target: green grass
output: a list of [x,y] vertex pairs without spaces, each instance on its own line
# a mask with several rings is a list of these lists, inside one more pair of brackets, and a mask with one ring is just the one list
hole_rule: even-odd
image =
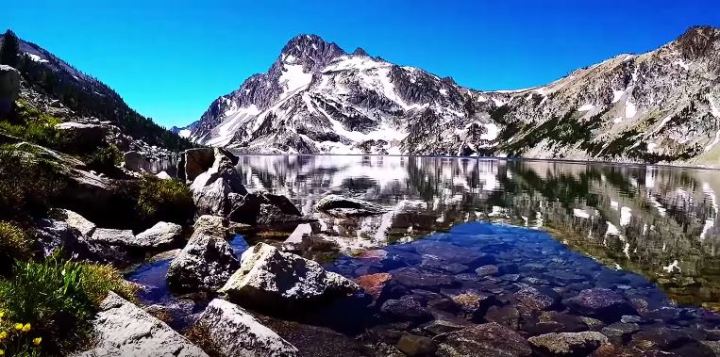
[[[91,320],[96,314],[98,305],[106,296],[110,289],[132,300],[136,289],[123,280],[119,272],[108,266],[81,263],[61,260],[57,254],[41,262],[30,261],[17,263],[12,278],[0,282],[0,309],[4,314],[2,329],[9,335],[0,343],[0,347],[9,355],[38,354],[63,355],[87,343],[91,336]],[[16,324],[29,325],[28,331],[19,331],[14,328]],[[37,337],[42,338],[42,343],[37,346],[32,341]]]
[[36,144],[50,147],[54,147],[58,142],[59,136],[55,126],[61,122],[57,117],[42,112],[22,101],[18,101],[16,106],[15,115],[11,118],[6,118],[0,119],[0,130],[5,132],[11,135]]
[[31,217],[44,215],[50,207],[50,201],[59,194],[65,185],[65,181],[54,163],[35,157],[30,153],[4,147],[0,149],[0,219],[24,221]]

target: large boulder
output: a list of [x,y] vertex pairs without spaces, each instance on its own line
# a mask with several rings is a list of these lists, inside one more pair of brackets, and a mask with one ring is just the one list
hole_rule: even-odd
[[234,357],[249,357],[262,356],[283,357],[298,356],[299,352],[295,347],[258,321],[250,314],[240,307],[227,301],[219,299],[214,299],[210,303],[198,321],[198,326],[212,337],[212,344],[221,356]]
[[138,172],[148,172],[152,171],[152,162],[147,156],[140,152],[136,151],[129,151],[124,154],[123,167],[128,170]]
[[167,275],[168,285],[175,290],[186,291],[202,290],[213,291],[222,286],[235,271],[240,267],[240,263],[227,240],[230,231],[223,219],[215,216],[201,216],[194,225],[194,231],[186,246],[181,252],[171,263]]
[[18,97],[20,92],[20,74],[18,70],[10,66],[4,65],[0,65],[0,115],[10,113],[13,104]]
[[438,347],[436,355],[443,357],[480,356],[505,356],[509,357],[522,356],[531,356],[532,350],[528,342],[516,332],[501,325],[496,323],[487,323],[469,327],[449,333],[443,337],[442,342]]
[[332,194],[324,197],[316,204],[316,209],[332,216],[343,217],[376,215],[384,213],[387,211],[385,208],[369,202]]
[[94,223],[90,221],[81,215],[73,211],[64,209],[59,210],[61,216],[63,216],[65,222],[72,227],[78,230],[83,236],[87,237],[91,237],[97,227]]
[[186,150],[181,161],[185,165],[179,171],[183,172],[185,179],[191,182],[198,176],[209,169],[213,165],[215,158],[215,153],[213,148],[195,148]]
[[86,152],[96,150],[98,146],[102,146],[111,129],[109,125],[96,121],[89,121],[85,122],[65,122],[57,124],[54,128],[58,131],[58,135],[65,149],[77,152]]
[[171,246],[179,239],[182,234],[182,227],[178,224],[167,222],[158,222],[152,227],[136,235],[133,241],[133,246],[148,249],[158,250],[167,248]]
[[111,292],[101,304],[100,309],[93,322],[93,330],[97,343],[95,347],[77,355],[86,357],[95,356],[174,356],[201,357],[208,356],[204,351],[162,322],[128,301]]
[[136,238],[131,230],[112,229],[104,228],[96,228],[92,234],[89,238],[91,242],[104,245],[123,246],[131,246]]
[[285,196],[263,192],[252,192],[244,195],[233,193],[228,194],[228,217],[231,221],[238,222],[277,229],[293,229],[299,224],[316,220],[314,218],[303,216],[301,211]]
[[532,337],[528,339],[532,345],[541,355],[556,356],[586,356],[590,354],[602,345],[609,342],[607,337],[601,333],[596,331],[584,331],[582,332],[572,332],[550,333]]
[[216,149],[213,164],[209,169],[195,177],[190,187],[193,194],[193,198],[199,214],[209,214],[221,216],[226,216],[229,210],[228,194],[233,193],[245,195],[247,191],[241,182],[241,178],[234,166],[238,159],[224,150]]
[[273,306],[277,304],[284,306],[296,305],[296,303],[311,302],[349,294],[359,290],[358,285],[336,273],[326,271],[320,264],[294,254],[282,252],[273,246],[263,243],[259,243],[252,248],[243,253],[241,266],[230,278],[220,292],[226,294],[231,301],[241,304],[247,304],[265,306]]

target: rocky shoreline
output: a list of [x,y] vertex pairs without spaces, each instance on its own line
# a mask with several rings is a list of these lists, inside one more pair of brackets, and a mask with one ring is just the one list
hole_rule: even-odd
[[[239,159],[225,150],[200,148],[184,152],[175,171],[189,188],[195,208],[192,225],[160,221],[141,231],[102,227],[73,210],[57,209],[51,216],[37,221],[36,228],[44,256],[58,251],[72,259],[108,263],[132,271],[139,263],[168,262],[161,278],[169,290],[168,300],[133,303],[110,293],[92,323],[96,340],[92,348],[80,354],[86,356],[168,354],[192,356],[318,356],[344,354],[352,356],[457,356],[478,355],[527,356],[718,355],[720,347],[720,316],[702,309],[676,306],[650,283],[631,273],[613,271],[576,254],[571,257],[565,248],[547,248],[557,243],[544,232],[493,224],[458,225],[445,235],[436,233],[422,240],[382,248],[351,248],[340,253],[337,242],[314,216],[305,215],[287,197],[262,191],[250,192],[242,184],[236,167]],[[314,208],[314,213],[339,221],[388,214],[388,208],[353,198],[327,194]],[[286,231],[285,240],[255,237],[252,246],[238,250],[232,243],[237,237],[267,230]],[[102,188],[112,187],[113,181],[75,166],[80,178],[96,177]],[[46,148],[46,155],[71,166],[72,160]],[[334,251],[334,258],[317,262],[309,258],[322,258],[325,251]],[[328,343],[323,350],[309,335]],[[408,202],[402,210],[412,211],[414,206]],[[142,291],[153,286],[139,286]]]

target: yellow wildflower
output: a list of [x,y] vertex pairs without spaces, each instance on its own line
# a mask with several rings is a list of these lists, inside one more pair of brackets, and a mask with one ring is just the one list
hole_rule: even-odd
[[4,317],[5,313],[4,311],[0,310],[0,320]]
[[32,342],[35,346],[39,346],[42,342],[42,338],[41,337],[37,337],[32,340]]
[[21,331],[23,329],[24,325],[21,323],[17,323],[15,324],[15,328],[17,331]]
[[22,328],[22,332],[28,333],[31,329],[31,325],[30,323],[26,323]]
[[1,349],[0,350],[0,356],[4,356],[5,355],[5,351]]
[[6,331],[1,331],[0,334],[0,341],[1,341],[7,338],[8,334]]

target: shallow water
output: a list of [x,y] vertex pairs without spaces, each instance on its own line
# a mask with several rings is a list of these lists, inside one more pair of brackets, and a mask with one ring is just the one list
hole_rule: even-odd
[[[477,159],[356,156],[242,156],[237,167],[250,190],[265,190],[288,196],[305,213],[319,218],[323,239],[334,242],[334,254],[309,255],[316,259],[321,258],[327,268],[353,279],[383,280],[380,292],[311,309],[292,319],[373,340],[384,334],[370,330],[408,330],[427,320],[443,320],[459,325],[495,320],[528,336],[555,331],[588,330],[583,314],[573,310],[568,300],[589,288],[608,289],[622,297],[632,306],[627,313],[640,321],[642,333],[653,334],[658,326],[711,339],[708,331],[718,331],[720,316],[710,311],[720,306],[720,235],[716,191],[720,191],[720,178],[717,171],[677,168]],[[384,205],[389,211],[379,216],[338,219],[313,211],[317,200],[332,192]],[[141,299],[148,304],[171,304],[178,298],[169,293],[163,279],[170,260],[145,264],[128,277],[146,286]],[[407,326],[408,316],[401,317],[401,327],[386,303],[404,299],[416,301],[422,317]],[[260,239],[280,245],[290,232],[237,236],[231,243],[238,254]],[[544,296],[531,298],[533,305],[549,299],[552,303],[537,311],[526,312],[521,289],[534,288]],[[470,309],[458,308],[459,302],[476,301],[489,295],[488,306]],[[608,323],[618,321],[619,316],[592,316]]]
[[287,195],[306,213],[312,213],[316,201],[328,193],[350,195],[394,208],[385,215],[355,220],[340,220],[318,215],[325,228],[339,237],[353,237],[339,240],[347,252],[399,242],[408,242],[435,231],[448,229],[457,223],[479,220],[508,223],[546,230],[571,249],[598,260],[608,267],[636,272],[656,283],[674,299],[681,303],[716,307],[720,302],[720,229],[716,191],[720,192],[720,172],[701,169],[530,161],[512,161],[459,158],[356,156],[242,156],[238,167],[248,187]]

